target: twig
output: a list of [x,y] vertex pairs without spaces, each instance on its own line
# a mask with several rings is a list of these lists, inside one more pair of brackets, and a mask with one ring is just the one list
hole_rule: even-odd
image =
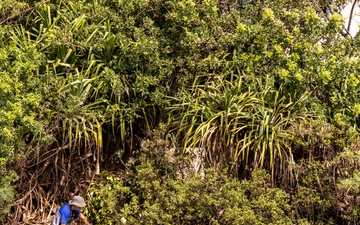
[[53,153],[52,154],[48,156],[44,159],[41,160],[36,163],[32,164],[31,167],[39,165],[41,163],[46,161],[58,153],[58,151],[59,151],[69,148],[69,144],[67,144],[67,145],[52,149],[48,151],[40,157],[40,158],[44,158],[42,156],[43,156],[48,153],[51,152],[55,152]]
[[349,21],[347,29],[348,33],[350,33],[350,29],[353,15],[353,12],[356,4],[358,0],[354,0],[354,2],[352,6],[352,8],[350,14]]
[[0,22],[0,26],[1,25],[7,22],[8,21],[20,16],[25,13],[29,11],[33,10],[33,9],[38,7],[45,3],[45,0],[42,0],[39,5],[27,8],[27,9],[22,11],[17,14],[10,16]]

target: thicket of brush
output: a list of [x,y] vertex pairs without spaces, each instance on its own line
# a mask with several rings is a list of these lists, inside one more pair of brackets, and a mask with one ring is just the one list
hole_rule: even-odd
[[[4,0],[0,4],[0,135],[0,223],[6,224],[39,222],[48,219],[59,204],[66,201],[74,194],[88,196],[90,202],[86,212],[92,222],[98,224],[111,224],[127,220],[127,224],[192,224],[204,221],[208,224],[345,224],[358,223],[360,180],[359,165],[360,64],[359,59],[360,38],[343,35],[343,18],[338,14],[326,15],[323,9],[329,6],[327,1],[252,1],[239,8],[241,1],[195,0],[172,1],[168,0],[59,0],[39,1]],[[195,174],[179,175],[180,167],[188,162],[187,150],[200,147],[205,149],[206,172],[204,178]],[[334,1],[332,7],[339,10],[347,1]],[[165,156],[170,152],[176,152],[170,162]]]

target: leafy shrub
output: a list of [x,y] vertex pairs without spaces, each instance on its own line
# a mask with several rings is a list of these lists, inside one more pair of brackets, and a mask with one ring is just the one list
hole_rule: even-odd
[[251,179],[240,181],[225,174],[216,172],[212,169],[206,170],[204,177],[190,172],[181,175],[178,170],[182,164],[174,154],[171,161],[161,153],[171,151],[167,147],[168,142],[161,138],[161,132],[154,132],[153,141],[147,141],[143,143],[139,160],[134,162],[130,172],[122,180],[119,176],[104,173],[102,179],[94,184],[90,190],[90,199],[91,203],[86,212],[95,224],[208,224],[309,224],[305,221],[296,220],[289,203],[290,197],[287,193],[277,188],[271,188],[270,175],[263,170],[254,170]]
[[[339,153],[332,160],[315,160],[309,161],[305,164],[299,162],[300,168],[298,171],[297,178],[299,181],[295,193],[292,197],[291,203],[295,210],[297,215],[308,220],[313,224],[359,224],[359,200],[358,196],[360,192],[359,185],[360,176],[359,171],[359,166],[360,154],[356,145],[345,149]],[[329,151],[325,152],[330,155]]]
[[269,175],[262,171],[255,171],[251,180],[238,181],[223,174],[216,174],[212,170],[208,170],[204,179],[199,176],[189,176],[183,179],[159,176],[150,164],[145,164],[137,167],[137,172],[123,182],[115,176],[108,176],[105,182],[95,185],[90,193],[91,199],[91,207],[87,213],[95,224],[120,224],[126,220],[128,224],[293,224],[298,222],[292,213],[288,194],[278,188],[270,188]]
[[[8,171],[2,170],[0,167],[0,223],[1,221],[1,217],[7,213],[9,212],[9,204],[13,202],[14,196],[14,189],[10,184],[15,181],[17,180],[17,174],[12,171]],[[0,165],[1,167],[1,163],[0,161]]]

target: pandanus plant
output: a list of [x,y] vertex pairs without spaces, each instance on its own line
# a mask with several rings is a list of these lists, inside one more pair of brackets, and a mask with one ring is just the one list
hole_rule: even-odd
[[168,109],[175,115],[174,128],[180,145],[185,149],[201,147],[206,149],[206,155],[209,165],[218,169],[229,168],[238,176],[241,168],[267,168],[271,173],[274,182],[277,176],[283,175],[292,178],[294,166],[294,159],[291,146],[295,142],[302,143],[296,138],[295,131],[296,127],[305,118],[300,116],[301,104],[307,95],[303,94],[294,101],[282,86],[277,90],[270,88],[263,87],[259,81],[248,83],[243,75],[217,75],[200,84],[200,79],[196,80],[192,88],[180,97],[174,98],[176,103]]

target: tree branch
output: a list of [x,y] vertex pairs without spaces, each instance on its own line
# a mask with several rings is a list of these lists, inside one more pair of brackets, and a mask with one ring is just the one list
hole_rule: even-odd
[[356,4],[358,0],[354,0],[354,2],[352,6],[352,8],[350,14],[349,21],[347,29],[348,33],[350,33],[350,29],[353,15],[353,12]]

